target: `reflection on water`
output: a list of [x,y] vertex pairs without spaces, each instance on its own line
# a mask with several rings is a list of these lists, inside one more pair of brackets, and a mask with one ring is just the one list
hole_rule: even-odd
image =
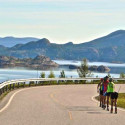
[[[89,62],[88,63],[90,66],[94,65],[98,66],[102,65],[110,67],[125,67],[125,63],[119,64],[115,63],[101,62]],[[77,61],[67,60],[52,60],[55,61],[57,63],[61,65],[70,64],[79,66],[81,63],[81,61]]]
[[125,67],[108,67],[111,69],[110,73],[115,73],[120,74],[121,73],[125,73]]
[[[15,68],[5,69],[1,68],[0,71],[0,82],[7,81],[5,80],[20,79],[31,78],[35,78],[39,77],[42,70],[32,70],[24,68]],[[102,65],[109,66],[111,70],[110,73],[112,77],[118,78],[120,73],[123,72],[125,72],[125,64],[116,64],[101,62],[93,62],[88,64],[93,65]],[[63,67],[53,70],[56,77],[59,77],[60,73],[60,71],[64,69],[65,71],[66,77],[78,77],[78,75],[77,70],[71,70],[65,67]],[[73,64],[73,65],[75,64],[80,65],[80,61],[62,61],[56,60],[56,62],[63,65],[64,64]],[[91,77],[97,77],[95,76],[102,77],[103,77],[107,75],[107,73],[98,73],[92,72],[93,76]],[[50,71],[43,71],[44,72],[45,72],[46,76],[47,78],[48,76],[50,72]]]

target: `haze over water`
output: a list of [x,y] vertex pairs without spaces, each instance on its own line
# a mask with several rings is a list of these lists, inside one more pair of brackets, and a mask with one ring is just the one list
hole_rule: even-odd
[[[10,68],[6,69],[2,68],[0,70],[0,82],[7,81],[5,80],[20,79],[33,78],[37,78],[39,77],[41,72],[45,72],[46,76],[47,78],[50,72],[50,70],[46,71],[38,70],[39,71],[35,70],[31,70],[26,68]],[[98,65],[96,66],[102,65],[107,66],[111,69],[110,73],[112,77],[118,78],[120,73],[125,71],[125,64],[117,64],[113,63],[101,62],[89,62],[89,65]],[[66,77],[79,77],[77,71],[78,70],[72,70],[65,67],[64,68],[60,68],[56,69],[53,70],[56,77],[59,77],[60,73],[61,70],[65,70]],[[56,62],[61,65],[68,64],[76,65],[80,65],[80,61],[74,61],[70,60],[72,61],[66,60],[53,60]],[[93,76],[91,77],[97,77],[95,76],[102,77],[103,77],[108,74],[106,73],[104,73],[92,72]]]

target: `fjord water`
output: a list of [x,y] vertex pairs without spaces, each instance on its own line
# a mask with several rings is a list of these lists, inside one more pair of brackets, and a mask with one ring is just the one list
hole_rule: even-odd
[[[121,63],[121,64],[116,63],[102,62],[88,62],[88,65],[92,66],[93,65],[100,66],[101,65],[111,67],[125,67],[125,63]],[[64,65],[69,64],[79,66],[81,63],[81,61],[69,60],[52,60],[55,62],[61,65]]]
[[[17,67],[19,68],[6,68],[8,69],[2,68],[0,70],[0,82],[6,81],[7,80],[18,79],[33,78],[37,78],[39,77],[42,70],[33,70],[25,68],[21,68]],[[103,62],[89,62],[89,65],[98,65],[96,66],[102,65],[107,66],[111,69],[110,73],[112,77],[114,77],[118,78],[120,73],[125,71],[125,64],[119,64]],[[55,69],[53,70],[56,77],[59,77],[60,73],[61,70],[65,70],[66,77],[78,77],[78,75],[77,70],[72,70],[65,67],[64,68],[60,67],[62,68]],[[53,60],[57,63],[61,65],[65,65],[69,64],[76,65],[80,65],[81,62],[79,61],[74,61],[70,60],[72,61],[66,60]],[[93,72],[92,75],[93,73],[92,77],[97,77],[95,76],[102,77],[103,77],[108,74],[107,73],[103,73]],[[45,72],[47,78],[48,74],[49,76],[50,71],[48,70],[46,71],[43,71],[44,72]]]

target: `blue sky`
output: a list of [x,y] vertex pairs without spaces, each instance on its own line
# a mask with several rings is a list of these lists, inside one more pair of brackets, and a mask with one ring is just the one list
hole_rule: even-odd
[[6,1],[0,0],[0,37],[9,36],[23,37],[28,36],[36,37],[41,38],[47,38],[52,42],[61,43],[65,43],[71,41],[75,43],[80,43],[88,41],[107,34],[113,31],[121,29],[125,29],[125,0],[70,0],[4,0]]

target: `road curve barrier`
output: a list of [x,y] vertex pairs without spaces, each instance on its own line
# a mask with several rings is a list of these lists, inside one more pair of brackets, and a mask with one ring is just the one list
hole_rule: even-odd
[[[6,81],[1,83],[0,86],[0,96],[5,92],[12,90],[16,88],[19,88],[21,83],[22,87],[25,87],[26,86],[26,82],[30,88],[30,83],[33,82],[34,82],[36,86],[37,86],[39,82],[46,82],[57,81],[58,84],[60,80],[61,81],[66,81],[64,82],[69,81],[74,81],[72,82],[77,81],[77,82],[80,81],[88,81],[86,80],[93,81],[100,80],[100,78],[91,78],[87,77],[89,78],[85,77],[87,78],[36,78],[22,79],[18,79]],[[117,81],[117,80],[124,81],[125,81],[125,78],[112,78]]]

